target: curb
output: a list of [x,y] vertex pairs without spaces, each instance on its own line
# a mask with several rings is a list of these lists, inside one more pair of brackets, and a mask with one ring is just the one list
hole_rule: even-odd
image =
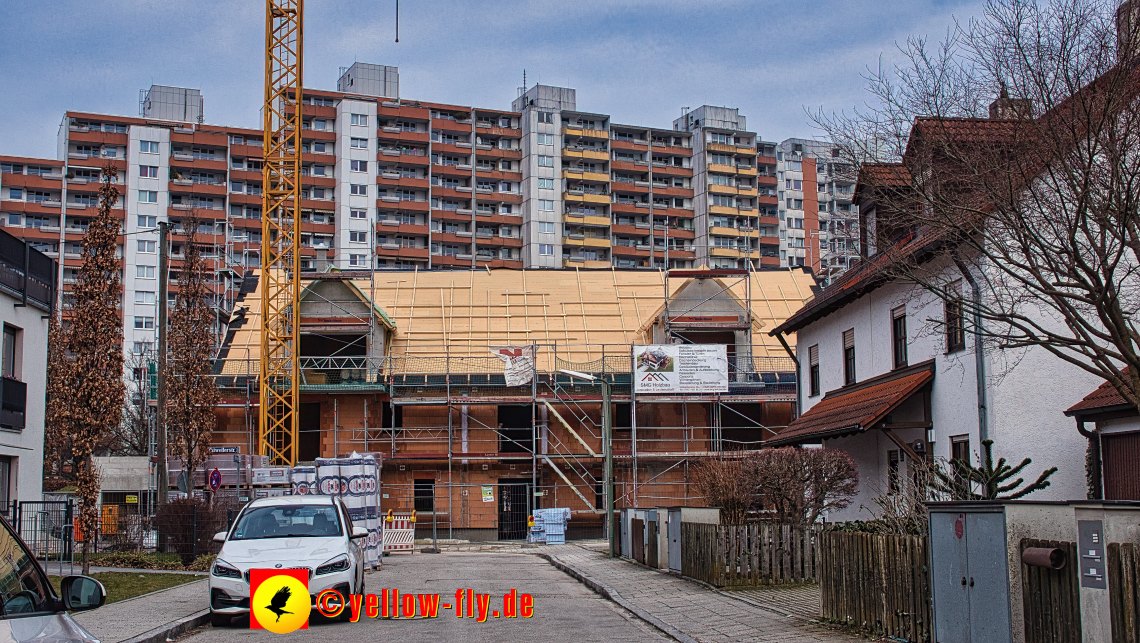
[[577,569],[563,562],[554,555],[542,552],[536,552],[536,555],[545,559],[555,567],[571,576],[588,587],[595,592],[629,611],[642,620],[669,636],[682,643],[697,643],[696,640],[673,627],[661,621],[644,610],[636,606],[625,599],[614,589],[596,580]]
[[129,639],[125,640],[119,643],[164,643],[168,639],[208,623],[210,619],[210,611],[208,608],[178,620],[171,622]]

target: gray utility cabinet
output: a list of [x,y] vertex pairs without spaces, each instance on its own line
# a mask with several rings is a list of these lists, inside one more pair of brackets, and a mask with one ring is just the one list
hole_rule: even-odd
[[682,520],[681,516],[682,512],[680,508],[668,508],[667,510],[667,550],[668,566],[669,570],[679,573],[681,572],[681,524]]
[[930,520],[931,585],[934,603],[935,641],[939,643],[1006,643],[1011,641],[1009,583],[1005,529],[1005,515],[1000,506],[973,508],[961,511],[931,511]]

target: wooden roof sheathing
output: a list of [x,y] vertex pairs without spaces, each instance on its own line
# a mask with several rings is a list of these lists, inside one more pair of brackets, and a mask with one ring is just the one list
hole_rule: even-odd
[[[487,357],[489,345],[557,344],[559,357],[571,361],[589,361],[605,354],[621,354],[620,346],[647,341],[643,331],[663,305],[665,278],[661,271],[633,270],[494,270],[462,271],[384,271],[375,273],[374,281],[362,279],[351,282],[362,298],[374,296],[373,305],[396,327],[389,354],[408,357]],[[784,321],[812,297],[813,277],[802,269],[754,272],[752,279],[753,340],[755,357],[786,357],[783,347],[766,332]],[[258,359],[260,340],[260,283],[257,291],[245,298],[247,322],[235,331],[228,360]],[[741,303],[746,297],[744,280],[723,279]],[[670,278],[670,290],[675,293],[688,279]]]

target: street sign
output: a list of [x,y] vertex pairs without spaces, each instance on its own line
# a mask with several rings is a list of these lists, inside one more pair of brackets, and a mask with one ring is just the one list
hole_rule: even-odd
[[240,454],[240,447],[236,446],[211,446],[208,451],[212,454]]
[[216,468],[210,472],[208,481],[211,490],[216,491],[220,488],[222,481],[222,477],[219,470]]

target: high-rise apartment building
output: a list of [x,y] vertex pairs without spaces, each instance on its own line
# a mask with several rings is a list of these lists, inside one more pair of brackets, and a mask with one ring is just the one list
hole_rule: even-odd
[[[857,249],[849,181],[824,144],[795,138],[778,145],[760,139],[736,108],[705,106],[687,112],[668,128],[613,123],[609,115],[580,109],[575,89],[538,85],[522,91],[509,110],[416,101],[400,98],[397,68],[357,62],[341,71],[336,91],[306,90],[303,99],[301,237],[303,270],[526,268],[764,268],[810,265],[828,278],[846,267]],[[138,118],[67,111],[58,132],[57,160],[5,158],[0,173],[0,224],[59,261],[59,276],[65,290],[74,280],[83,232],[96,211],[99,172],[112,167],[120,196],[114,210],[123,227],[125,350],[141,355],[151,350],[156,336],[158,284],[158,222],[172,223],[172,275],[178,272],[190,220],[196,220],[195,239],[210,265],[220,334],[229,320],[243,273],[259,267],[263,144],[261,130],[206,124],[203,98],[197,90],[156,85],[141,94]]]
[[810,266],[823,287],[848,268],[851,261],[858,256],[858,211],[851,203],[854,189],[854,176],[849,166],[838,158],[838,153],[829,142],[793,138],[782,141],[777,152],[781,227],[780,249],[782,264]]

